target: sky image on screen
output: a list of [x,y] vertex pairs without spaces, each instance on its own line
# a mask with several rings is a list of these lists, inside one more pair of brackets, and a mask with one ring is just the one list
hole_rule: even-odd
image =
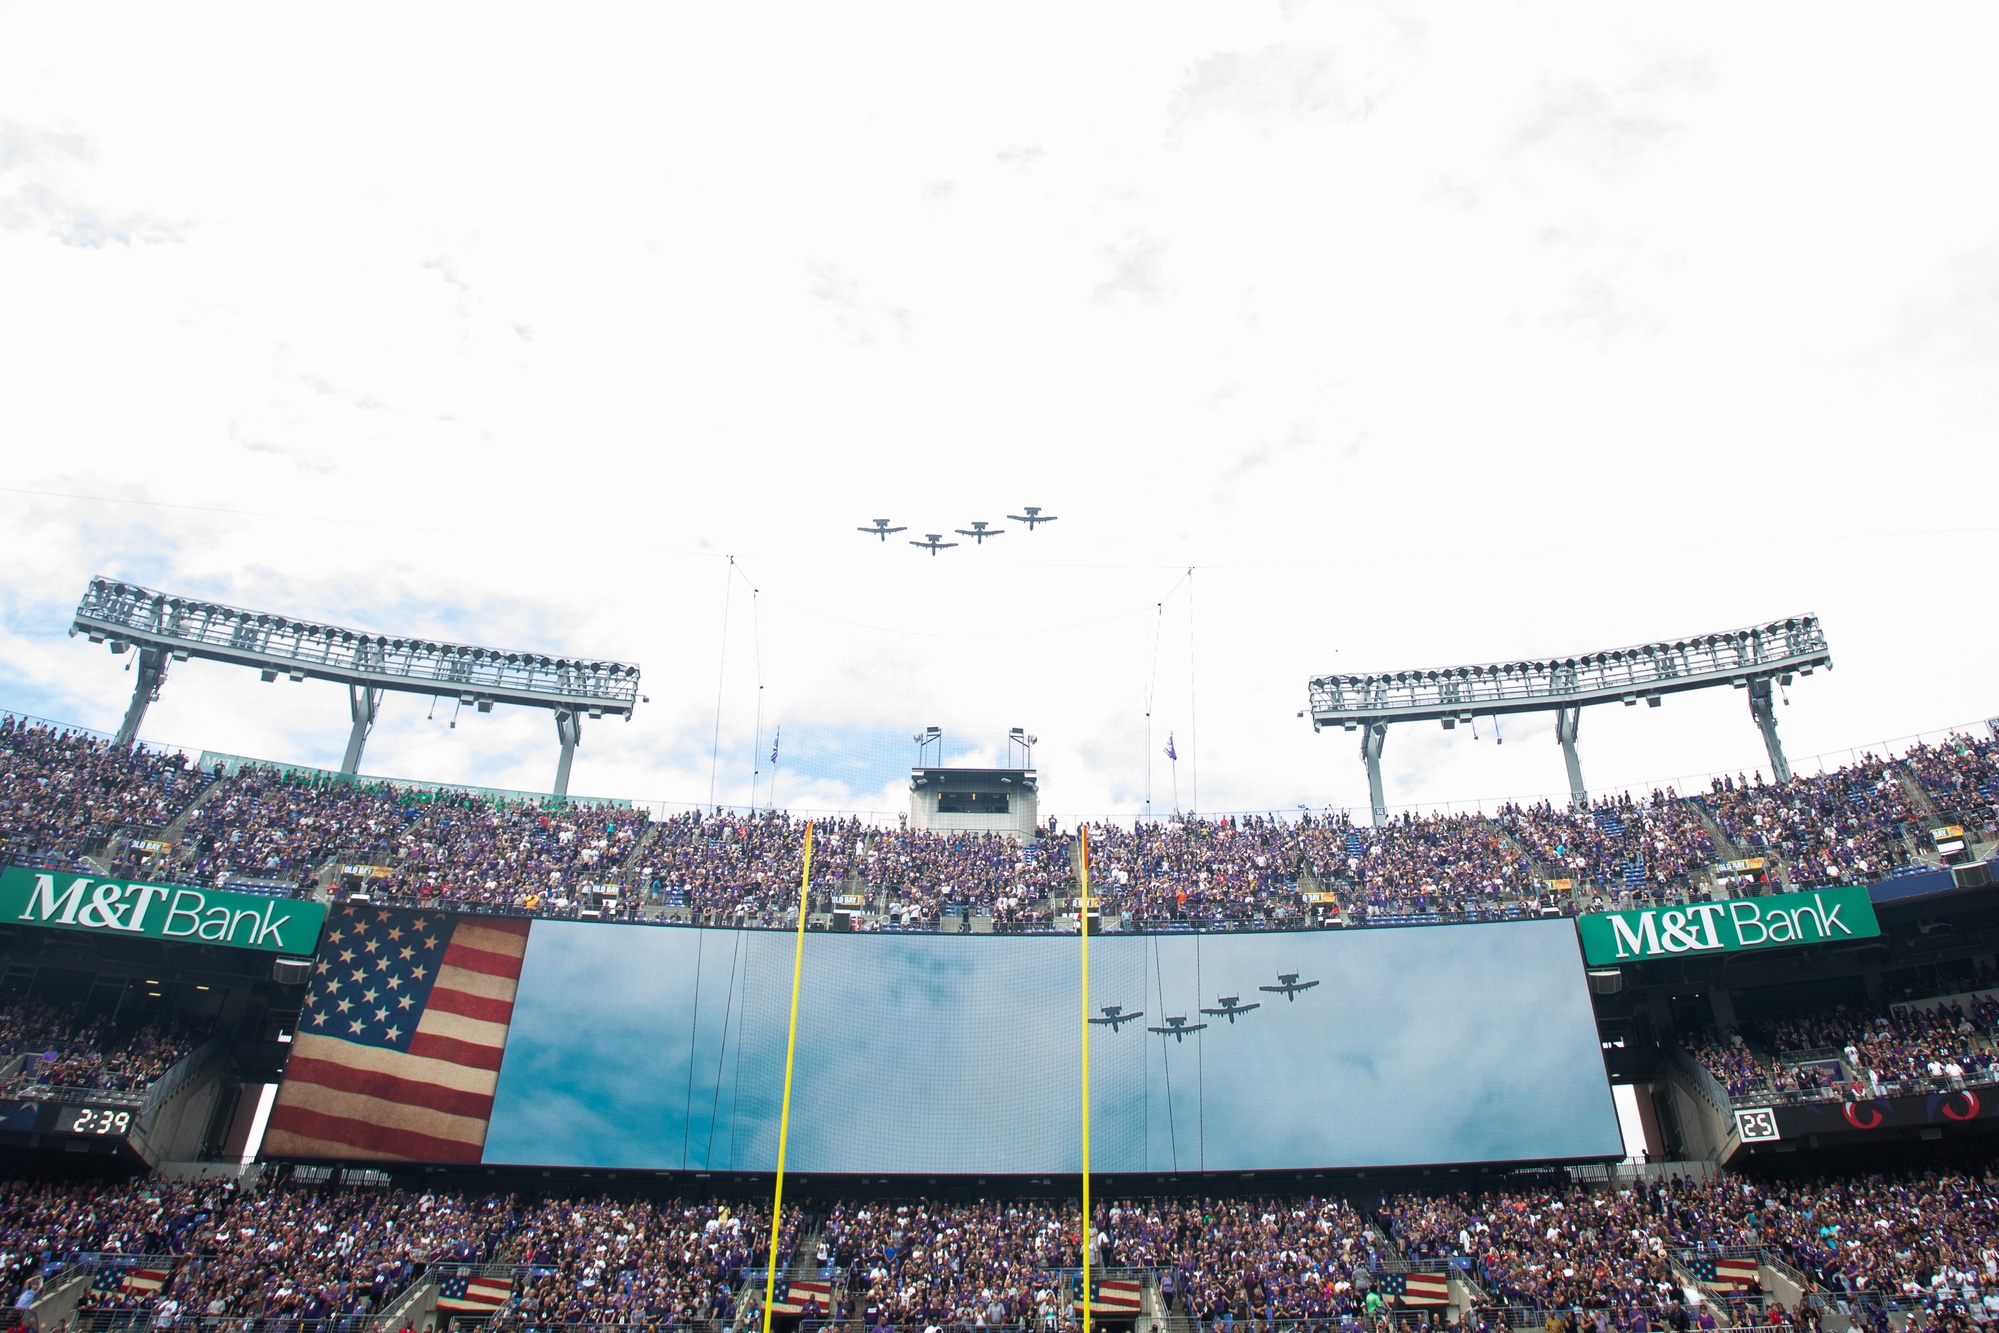
[[[1092,1168],[1099,1172],[1329,1168],[1620,1156],[1622,1150],[1572,922],[1523,922],[1364,931],[1104,936],[1092,941],[1092,1005],[1145,1013],[1136,1023],[1092,1027]],[[794,938],[785,932],[621,927],[537,920],[530,939],[483,1160],[523,1165],[769,1171],[775,1164]],[[1074,937],[857,936],[814,933],[806,938],[787,1168],[796,1172],[1072,1172],[1079,1169],[1078,946]],[[1199,1013],[1227,994],[1259,1007],[1234,1020]],[[1293,996],[1259,990],[1284,972],[1320,983]],[[1151,1032],[1171,1016],[1208,1027],[1182,1040]]]

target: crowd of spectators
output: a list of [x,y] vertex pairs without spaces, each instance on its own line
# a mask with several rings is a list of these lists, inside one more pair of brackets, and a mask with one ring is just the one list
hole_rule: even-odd
[[[1758,1250],[1797,1268],[1829,1299],[1861,1314],[1880,1316],[1888,1306],[1921,1313],[1924,1322],[1999,1318],[1999,1176],[1929,1171],[1767,1183],[1729,1173],[1712,1179],[1671,1178],[1611,1191],[1573,1186],[1545,1190],[1383,1200],[1379,1213],[1403,1251],[1413,1259],[1471,1259],[1489,1300],[1536,1311],[1609,1308],[1612,1324],[1631,1329],[1638,1314],[1650,1328],[1701,1326],[1716,1293],[1701,1293],[1698,1306],[1689,1302],[1692,1273],[1682,1261],[1732,1246]],[[1730,1324],[1756,1318],[1740,1291],[1724,1301]]]
[[1919,744],[1910,750],[1903,761],[1928,795],[1943,824],[1956,824],[1984,838],[1999,833],[1994,813],[1999,813],[1999,736],[1980,740],[1956,733],[1937,745]]
[[[1153,928],[1192,924],[1238,928],[1500,917],[1702,897],[1715,890],[1716,862],[1736,855],[1769,857],[1776,887],[1803,888],[1884,878],[1933,855],[1929,820],[1948,816],[1987,836],[1999,790],[1998,743],[1957,736],[1894,760],[1870,754],[1841,769],[1772,785],[1759,775],[1719,778],[1694,798],[1666,789],[1602,798],[1585,810],[1506,804],[1492,814],[1401,815],[1376,829],[1339,812],[1091,823],[1093,890],[1110,916]],[[783,812],[691,811],[656,818],[642,806],[540,803],[475,792],[347,781],[311,771],[249,766],[222,777],[193,770],[183,756],[114,748],[102,737],[0,717],[0,836],[17,860],[87,870],[86,854],[155,879],[202,884],[246,883],[283,892],[334,891],[428,906],[780,926],[795,909],[804,822]],[[814,910],[861,900],[860,928],[953,929],[965,913],[988,919],[994,931],[1049,929],[1073,904],[1079,885],[1076,833],[1048,827],[1035,839],[882,827],[844,816],[817,823],[813,862]],[[168,846],[152,844],[215,781]],[[1921,790],[1944,815],[1918,811]]]
[[874,1201],[836,1203],[826,1211],[816,1258],[833,1289],[832,1319],[864,1319],[868,1328],[884,1325],[998,1327],[1043,1322],[1056,1314],[1061,1297],[1060,1271],[1081,1264],[1079,1214],[1074,1203],[1064,1209],[1033,1201],[944,1203],[918,1200],[898,1203]]
[[[511,1265],[518,1280],[504,1314],[511,1324],[727,1322],[744,1279],[769,1239],[768,1209],[673,1201],[654,1204],[598,1197],[525,1203],[517,1198],[361,1188],[327,1190],[271,1184],[241,1192],[229,1178],[175,1181],[144,1177],[121,1183],[0,1184],[0,1262],[10,1304],[24,1309],[64,1264],[110,1254],[125,1261],[102,1269],[114,1278],[136,1262],[168,1276],[156,1291],[111,1280],[92,1282],[77,1307],[82,1318],[123,1312],[165,1329],[178,1320],[302,1320],[377,1313],[433,1263]],[[783,1245],[796,1239],[797,1210],[789,1210]]]
[[1960,1002],[1931,1006],[1896,1006],[1886,1009],[1841,1006],[1761,1021],[1755,1029],[1760,1042],[1782,1060],[1787,1054],[1837,1052],[1847,1080],[1874,1088],[1890,1084],[1944,1086],[1990,1076],[1994,1059],[1991,1046],[1993,1008],[1988,1001],[1968,1014]]
[[1712,1027],[1682,1036],[1684,1046],[1736,1101],[1769,1102],[1840,1093],[1873,1096],[1918,1090],[1939,1091],[1999,1077],[1994,1041],[1999,1037],[1999,1000],[1977,995],[1967,1004],[1961,997],[1926,1005],[1859,1006],[1837,1005],[1751,1022],[1745,1032],[1729,1027]]
[[194,812],[168,869],[204,882],[235,874],[304,887],[322,867],[344,865],[382,866],[388,873],[366,879],[378,898],[443,906],[567,908],[581,886],[620,866],[630,849],[644,838],[650,820],[645,810],[582,804],[553,807],[462,792],[402,788],[392,784],[344,782],[253,767],[240,772]]
[[68,869],[120,827],[160,828],[172,822],[208,783],[182,754],[139,748],[126,752],[89,733],[30,722],[10,714],[0,714],[0,843],[17,862]]
[[[732,1321],[743,1284],[770,1242],[770,1211],[757,1205],[630,1201],[595,1198],[551,1201],[511,1212],[511,1233],[490,1254],[491,1262],[513,1263],[523,1272],[503,1321],[523,1325],[618,1323],[638,1325]],[[779,1247],[786,1252],[795,1244],[799,1219],[796,1209],[787,1209]]]
[[1736,850],[1748,855],[1766,852],[1782,855],[1787,864],[1789,882],[1795,889],[1880,880],[1910,866],[1913,859],[1912,840],[1922,826],[1899,775],[1905,770],[1893,762],[1870,754],[1855,763],[1826,774],[1798,775],[1785,784],[1765,783],[1760,772],[1752,780],[1715,779],[1704,802]]
[[205,1025],[182,1018],[150,1018],[119,1023],[106,1013],[85,1018],[74,1007],[27,1000],[0,1011],[0,1090],[17,1096],[44,1087],[142,1092],[194,1049],[209,1034]]
[[1654,789],[1649,798],[1634,799],[1627,793],[1597,800],[1587,812],[1559,809],[1545,801],[1533,806],[1502,806],[1496,821],[1516,844],[1524,849],[1546,873],[1572,880],[1593,898],[1621,898],[1643,893],[1659,899],[1675,889],[1685,890],[1693,877],[1717,861],[1714,843],[1698,808],[1669,789]]
[[[1123,1199],[1094,1207],[1092,1266],[1145,1272],[1170,1313],[1207,1332],[1301,1320],[1330,1330],[1372,1310],[1385,1273],[1406,1269],[1460,1272],[1472,1282],[1469,1324],[1540,1327],[1558,1313],[1570,1329],[1687,1329],[1774,1321],[1767,1292],[1704,1288],[1691,1264],[1706,1255],[1757,1253],[1800,1272],[1820,1310],[1845,1309],[1873,1328],[1890,1309],[1916,1313],[1921,1325],[1999,1318],[1999,1178],[1988,1172],[1936,1171],[1767,1180],[1737,1175],[1659,1178],[1621,1187],[1563,1183],[1476,1193],[1389,1195],[1360,1210],[1347,1200],[1310,1197]],[[112,1183],[0,1183],[0,1265],[10,1302],[23,1310],[68,1261],[106,1253],[168,1273],[157,1292],[92,1283],[82,1314],[128,1313],[163,1329],[192,1319],[278,1322],[379,1313],[432,1263],[491,1263],[515,1280],[495,1326],[526,1329],[579,1324],[744,1326],[758,1311],[770,1213],[756,1204],[590,1197],[537,1199],[354,1187],[319,1189],[270,1182],[240,1192],[231,1180],[152,1178]],[[1082,1240],[1075,1201],[904,1199],[836,1202],[817,1211],[816,1253],[797,1253],[807,1217],[788,1208],[780,1242],[789,1276],[817,1275],[834,1303],[823,1315],[848,1327],[1051,1328],[1071,1326]]]
[[1372,1233],[1352,1206],[1343,1200],[1260,1198],[1131,1201],[1113,1207],[1106,1216],[1106,1237],[1122,1263],[1161,1270],[1161,1292],[1174,1310],[1196,1320],[1231,1325],[1239,1321],[1294,1320],[1328,1321],[1361,1312],[1365,1296],[1354,1276],[1370,1271],[1380,1259]]

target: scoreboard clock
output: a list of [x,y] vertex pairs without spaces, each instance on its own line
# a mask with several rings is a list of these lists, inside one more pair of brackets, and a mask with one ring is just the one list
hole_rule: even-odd
[[55,1123],[49,1132],[104,1137],[124,1137],[132,1127],[135,1108],[128,1106],[63,1105],[60,1109]]

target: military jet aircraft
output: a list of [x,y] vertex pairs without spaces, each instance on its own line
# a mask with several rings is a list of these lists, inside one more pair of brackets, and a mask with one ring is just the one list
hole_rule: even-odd
[[941,542],[941,533],[928,533],[926,541],[916,541],[912,540],[909,544],[916,547],[928,549],[934,558],[939,551],[956,547],[958,543]]
[[1283,994],[1288,1001],[1295,1000],[1296,994],[1320,984],[1317,980],[1299,982],[1297,973],[1279,974],[1278,979],[1280,984],[1275,986],[1262,986],[1258,988],[1261,992]]
[[1005,534],[1003,529],[988,530],[988,521],[972,521],[972,527],[968,529],[960,529],[954,530],[960,535],[973,537],[978,544],[982,545],[984,539]]
[[873,527],[860,527],[856,530],[869,535],[876,535],[885,544],[887,536],[905,531],[905,527],[897,526],[893,527],[889,526],[891,520],[884,518],[879,518],[872,521]]
[[1010,520],[1026,524],[1031,533],[1037,524],[1056,521],[1058,516],[1042,516],[1040,507],[1027,506],[1023,515],[1006,515]]
[[1166,1017],[1165,1026],[1149,1026],[1147,1030],[1164,1036],[1169,1035],[1175,1038],[1177,1044],[1186,1036],[1204,1030],[1208,1025],[1201,1023],[1188,1025],[1185,1016]]
[[1101,1008],[1103,1016],[1089,1019],[1090,1024],[1107,1026],[1114,1032],[1118,1031],[1122,1024],[1134,1021],[1143,1017],[1143,1010],[1125,1014],[1122,1005],[1108,1005]]
[[1218,1007],[1212,1008],[1203,1007],[1200,1012],[1205,1015],[1226,1017],[1232,1026],[1237,1017],[1260,1007],[1260,1003],[1254,1002],[1246,1005],[1240,1004],[1240,996],[1218,996]]

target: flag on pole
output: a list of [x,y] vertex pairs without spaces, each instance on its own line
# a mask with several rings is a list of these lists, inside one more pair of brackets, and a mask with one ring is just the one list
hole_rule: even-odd
[[772,749],[770,759],[773,764],[778,763],[779,743],[781,736],[781,725],[774,733]]
[[1169,731],[1169,737],[1168,742],[1164,750],[1165,755],[1171,760],[1177,762],[1177,755],[1174,744],[1173,734]]

